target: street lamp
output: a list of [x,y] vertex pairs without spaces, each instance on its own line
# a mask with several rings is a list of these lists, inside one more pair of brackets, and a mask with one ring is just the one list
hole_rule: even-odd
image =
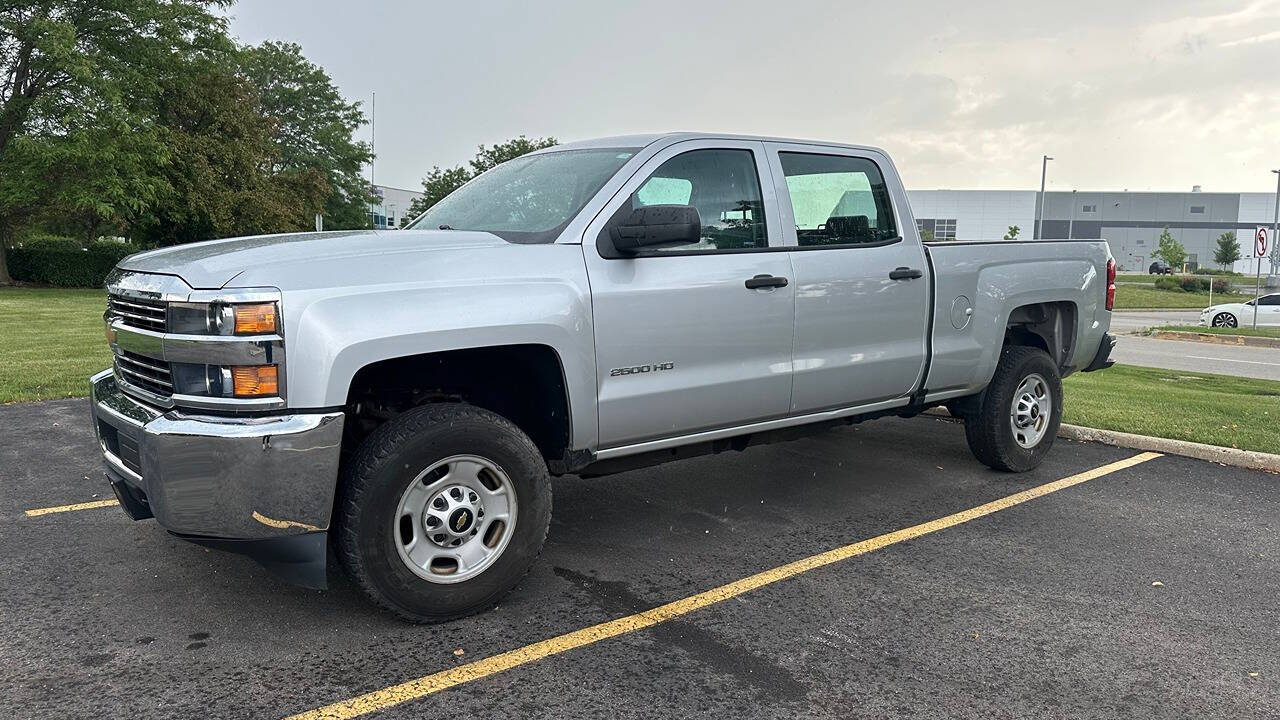
[[1045,155],[1042,158],[1042,175],[1040,191],[1040,209],[1037,233],[1038,239],[1044,240],[1043,231],[1043,224],[1045,212],[1045,187],[1047,172],[1047,162],[1055,158]]
[[1271,261],[1271,274],[1277,274],[1280,263],[1280,244],[1276,244],[1280,238],[1277,234],[1280,229],[1280,169],[1271,171],[1277,175],[1277,184],[1276,199],[1273,217],[1273,225],[1271,239],[1272,244]]

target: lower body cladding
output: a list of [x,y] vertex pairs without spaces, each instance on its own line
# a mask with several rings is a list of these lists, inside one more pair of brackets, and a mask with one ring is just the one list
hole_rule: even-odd
[[204,545],[246,554],[288,581],[309,587],[323,588],[326,584],[327,537],[336,487],[344,417],[341,412],[251,417],[191,415],[176,411],[163,412],[130,398],[119,389],[110,370],[91,378],[93,423],[112,488],[126,513],[136,521],[154,517],[161,526],[177,536]]

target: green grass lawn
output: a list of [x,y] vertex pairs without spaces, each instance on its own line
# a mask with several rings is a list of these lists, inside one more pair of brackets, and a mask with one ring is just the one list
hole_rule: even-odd
[[1280,382],[1119,365],[1106,370],[1092,373],[1076,373],[1064,381],[1065,403],[1064,422],[1091,427],[1280,454],[1280,434],[1277,429],[1280,418]]
[[[1119,310],[1145,308],[1180,309],[1202,309],[1209,306],[1209,293],[1173,291],[1131,285],[1117,284],[1115,309]],[[1213,303],[1241,302],[1252,299],[1253,295],[1214,292]]]
[[1234,328],[1191,326],[1168,325],[1151,328],[1151,332],[1160,331],[1187,332],[1222,335],[1280,338],[1280,328],[1267,327],[1254,329],[1249,326]]
[[102,316],[105,309],[105,294],[99,290],[42,289],[0,287],[0,369],[0,403],[84,396],[88,394],[88,376],[111,365],[111,356],[104,334]]

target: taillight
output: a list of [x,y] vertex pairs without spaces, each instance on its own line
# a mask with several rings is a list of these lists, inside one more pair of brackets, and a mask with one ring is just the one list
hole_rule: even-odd
[[1116,277],[1117,273],[1115,259],[1109,258],[1107,264],[1107,279],[1105,309],[1109,311],[1113,310],[1115,302],[1116,284]]

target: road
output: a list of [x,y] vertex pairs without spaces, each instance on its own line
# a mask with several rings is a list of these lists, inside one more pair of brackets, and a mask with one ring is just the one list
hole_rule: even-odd
[[1147,312],[1136,311],[1113,312],[1111,330],[1117,337],[1117,346],[1112,356],[1118,363],[1175,370],[1221,374],[1271,380],[1280,380],[1280,351],[1273,348],[1224,345],[1156,339],[1133,334],[1154,326],[1174,324],[1195,325],[1198,321],[1198,311]]
[[[92,500],[105,494],[83,400],[0,407],[0,581],[0,713],[5,717],[282,717],[444,671],[454,686],[420,683],[395,688],[368,701],[379,718],[923,717],[1002,718],[1126,717],[1269,718],[1280,716],[1280,524],[1280,478],[1176,457],[1139,458],[1134,451],[1060,441],[1040,469],[1020,476],[983,469],[968,454],[960,425],[936,419],[881,420],[797,441],[589,480],[565,477],[555,484],[555,515],[546,550],[516,593],[490,612],[441,626],[408,626],[372,608],[338,575],[327,593],[287,587],[246,559],[200,548],[168,536],[152,522],[132,523],[115,506],[30,516],[24,510]],[[690,605],[586,645],[564,634],[621,618],[780,566],[777,581],[705,606]],[[858,550],[817,569],[784,565],[841,546]]]
[[1152,327],[1164,325],[1197,325],[1199,321],[1199,310],[1180,311],[1116,311],[1112,313],[1111,329],[1112,333],[1132,333],[1141,332]]

